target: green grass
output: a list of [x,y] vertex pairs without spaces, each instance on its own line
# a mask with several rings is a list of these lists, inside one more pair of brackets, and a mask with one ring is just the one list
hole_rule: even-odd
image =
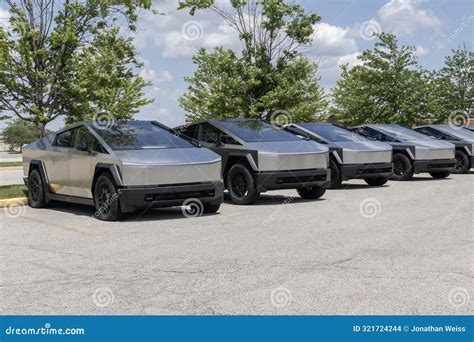
[[21,161],[14,161],[12,162],[0,162],[0,167],[6,167],[21,166],[23,165]]
[[27,189],[25,185],[9,185],[7,186],[0,186],[0,199],[16,198],[21,197],[26,197],[27,195]]

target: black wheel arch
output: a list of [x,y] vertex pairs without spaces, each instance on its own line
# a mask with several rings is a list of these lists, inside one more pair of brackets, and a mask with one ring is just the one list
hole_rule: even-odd
[[91,192],[94,193],[95,185],[99,176],[105,173],[109,173],[113,178],[117,187],[123,187],[122,178],[122,176],[118,167],[116,164],[103,163],[99,163],[95,165],[94,176],[91,188]]
[[46,170],[42,161],[34,159],[30,161],[28,173],[28,178],[30,177],[29,176],[33,170],[38,170],[40,174],[41,179],[46,203],[49,203],[49,199],[47,194],[51,193],[47,175]]

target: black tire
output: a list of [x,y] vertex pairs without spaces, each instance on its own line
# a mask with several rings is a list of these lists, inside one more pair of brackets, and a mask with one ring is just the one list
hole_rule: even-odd
[[301,198],[306,199],[317,199],[324,195],[325,191],[326,193],[326,188],[322,187],[306,187],[308,188],[303,188],[297,189],[297,191]]
[[394,168],[393,173],[390,179],[397,181],[403,181],[410,180],[413,176],[414,172],[413,165],[410,159],[406,155],[399,153],[395,153],[393,157]]
[[342,183],[342,175],[341,170],[338,164],[335,160],[331,158],[329,163],[329,167],[331,172],[330,177],[330,183],[329,188],[332,189],[338,188]]
[[252,174],[246,166],[240,163],[237,163],[231,167],[227,174],[226,181],[228,192],[231,199],[234,204],[242,205],[246,205],[254,203],[259,197],[259,193],[256,189],[255,182]]
[[452,173],[459,174],[465,174],[469,172],[470,166],[469,159],[466,153],[465,153],[461,151],[456,151],[455,154],[456,164],[455,168],[452,172]]
[[43,208],[47,206],[46,198],[44,190],[44,186],[41,175],[38,169],[33,169],[30,173],[28,179],[28,202],[30,207],[37,208]]
[[220,204],[213,204],[209,203],[204,205],[203,212],[204,213],[208,214],[215,213],[219,210],[220,206]]
[[442,179],[448,177],[451,173],[451,171],[441,171],[439,172],[431,172],[429,173],[433,178],[438,179]]
[[370,178],[364,179],[367,184],[371,186],[381,186],[387,183],[388,181],[388,179],[384,177],[379,177],[375,178]]
[[113,178],[109,173],[102,173],[98,178],[95,184],[94,191],[94,200],[96,211],[94,215],[97,218],[104,221],[115,221],[120,220],[123,216],[120,205],[118,196],[117,187]]

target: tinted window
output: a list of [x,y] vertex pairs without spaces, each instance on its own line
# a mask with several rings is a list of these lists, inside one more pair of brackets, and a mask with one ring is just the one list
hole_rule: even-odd
[[203,123],[198,125],[197,139],[200,141],[210,143],[218,143],[227,144],[240,145],[240,143],[230,136],[216,127],[208,123]]
[[189,148],[194,146],[190,143],[177,135],[158,125],[147,121],[131,121],[133,122],[116,123],[109,127],[92,126],[94,129],[107,144],[114,150],[131,150],[150,149],[173,148]]
[[194,139],[196,139],[196,130],[197,126],[195,125],[191,125],[187,126],[183,126],[178,129],[178,131],[182,134]]
[[74,145],[76,149],[80,150],[82,146],[85,146],[91,151],[102,153],[108,153],[105,149],[95,137],[89,132],[87,128],[83,127],[81,127],[76,131],[75,145]]
[[223,127],[243,140],[249,142],[257,142],[280,141],[301,141],[297,136],[282,129],[277,129],[270,124],[261,120],[243,119],[233,119],[231,120],[227,120],[219,121],[218,124],[223,126]]
[[72,147],[73,145],[73,134],[75,130],[76,129],[72,130],[68,130],[58,134],[55,142],[54,145],[60,147]]
[[367,141],[367,139],[351,131],[331,124],[313,123],[302,123],[301,126],[317,134],[331,142],[357,141]]

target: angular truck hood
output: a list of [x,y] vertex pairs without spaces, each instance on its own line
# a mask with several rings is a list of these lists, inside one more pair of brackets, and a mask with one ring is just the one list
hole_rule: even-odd
[[213,163],[218,162],[222,159],[219,155],[206,148],[191,147],[189,148],[175,148],[153,149],[115,151],[115,153],[121,161],[123,165],[171,165],[192,164]]
[[326,153],[329,149],[324,145],[311,140],[305,140],[301,139],[301,141],[286,141],[264,142],[248,142],[248,146],[249,145],[260,153],[277,154],[299,154]]
[[329,150],[326,146],[310,140],[303,140],[299,141],[265,142],[257,142],[249,143],[250,146],[258,151],[258,165],[259,171],[282,171],[295,170],[318,169],[327,169],[329,157]]
[[343,142],[332,142],[334,145],[344,149],[344,150],[357,151],[368,151],[366,152],[375,151],[391,151],[392,149],[391,145],[387,144],[383,142],[373,141],[345,141]]

